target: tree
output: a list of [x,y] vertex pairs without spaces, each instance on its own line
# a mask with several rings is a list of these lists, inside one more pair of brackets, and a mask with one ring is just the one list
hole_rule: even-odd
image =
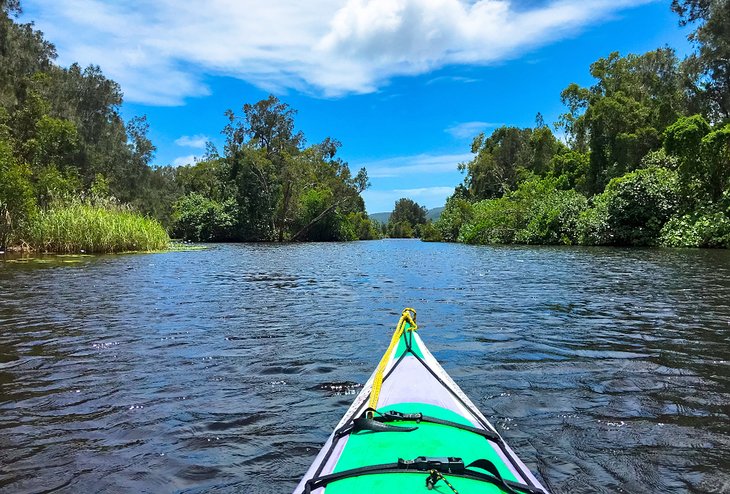
[[719,201],[725,195],[730,193],[730,124],[727,124],[722,127],[706,135],[702,140],[702,156],[707,168],[707,185],[712,201]]
[[417,227],[426,223],[428,210],[411,199],[407,198],[401,198],[395,202],[394,209],[390,215],[388,229],[391,237],[411,237],[417,233]]
[[134,117],[126,124],[126,130],[128,141],[128,158],[120,170],[115,170],[112,183],[118,192],[118,198],[127,203],[134,199],[147,176],[150,172],[149,164],[154,155],[156,148],[148,137],[149,125],[145,116],[140,117]]
[[641,55],[629,55],[623,58],[616,52],[591,64],[590,73],[598,82],[589,88],[583,88],[575,84],[570,85],[560,94],[569,111],[560,118],[560,125],[566,131],[569,140],[577,151],[590,150],[590,157],[586,185],[589,194],[600,193],[611,178],[618,177],[639,167],[642,159],[647,153],[661,147],[663,131],[687,109],[683,78],[673,49],[663,48]]
[[43,33],[34,29],[33,23],[21,24],[14,22],[10,15],[20,14],[20,5],[18,0],[3,0],[0,4],[0,106],[11,108],[21,99],[28,85],[29,78],[37,72],[49,70],[56,55],[55,47],[43,38]]
[[688,117],[681,117],[666,129],[664,136],[664,148],[666,152],[679,158],[679,165],[678,169],[679,177],[688,199],[695,201],[699,195],[706,191],[709,177],[707,168],[708,164],[702,152],[702,139],[712,130],[708,122],[700,115],[695,115]]
[[226,112],[229,122],[223,130],[226,140],[221,165],[228,175],[223,181],[234,184],[233,190],[225,192],[234,196],[238,206],[237,231],[240,238],[252,240],[271,240],[336,239],[341,237],[339,232],[349,213],[365,211],[360,194],[369,185],[366,172],[363,168],[353,177],[347,163],[336,155],[341,145],[336,139],[327,138],[320,143],[304,148],[304,134],[295,131],[294,118],[296,111],[272,95],[265,100],[243,106],[243,116],[238,116],[230,110]]
[[471,197],[476,200],[500,197],[511,190],[514,190],[521,180],[529,173],[544,175],[549,171],[551,159],[558,153],[564,151],[564,145],[558,141],[548,127],[540,123],[542,117],[538,114],[537,121],[539,125],[534,129],[503,126],[497,129],[488,137],[483,134],[478,135],[473,141],[471,151],[476,155],[470,162],[459,164],[460,170],[466,171],[465,185]]
[[341,159],[335,157],[335,153],[339,147],[339,142],[328,139],[310,149],[315,157],[312,162],[314,174],[309,176],[315,179],[304,190],[312,188],[328,191],[326,195],[327,201],[321,204],[321,212],[294,232],[290,240],[299,240],[305,238],[312,227],[333,213],[338,215],[339,221],[343,221],[348,213],[365,213],[364,203],[360,194],[370,185],[365,167],[360,169],[353,177],[348,164]]
[[462,225],[459,235],[460,241],[476,244],[499,243],[548,244],[572,244],[577,242],[577,223],[579,215],[586,207],[587,201],[585,197],[573,190],[563,190],[558,188],[558,180],[550,177],[543,178],[533,175],[521,183],[516,190],[500,198],[480,201],[474,205],[469,219]]
[[475,156],[470,162],[460,164],[460,169],[466,172],[465,183],[472,197],[476,199],[492,198],[499,197],[513,188],[518,181],[519,171],[528,163],[530,130],[504,126],[496,130],[488,137],[481,133],[473,140],[471,151]]
[[455,194],[447,199],[445,207],[434,226],[439,231],[441,239],[448,242],[453,242],[457,241],[461,227],[466,223],[471,220],[473,213],[473,205],[467,200]]
[[550,164],[551,175],[565,181],[565,185],[569,188],[574,189],[584,194],[590,193],[587,186],[587,175],[590,163],[590,157],[589,153],[571,150],[565,150],[565,151],[554,155]]
[[686,65],[693,73],[697,97],[706,102],[709,109],[709,116],[712,121],[730,119],[730,0],[672,0],[672,8],[680,17],[680,26],[695,24],[697,28],[687,37],[697,46],[697,52],[690,57]]
[[231,236],[231,232],[235,219],[235,205],[232,200],[221,203],[216,202],[196,193],[191,193],[179,199],[174,206],[174,216],[175,222],[174,231],[176,235],[183,239],[206,242],[228,240]]
[[23,228],[34,216],[37,208],[31,179],[32,173],[28,165],[20,163],[14,158],[10,144],[0,138],[0,250],[5,250],[13,233]]
[[[105,77],[98,66],[91,65],[83,69],[76,63],[67,68],[53,66],[33,77],[31,89],[47,102],[47,114],[55,118],[69,121],[76,126],[78,138],[78,151],[75,162],[85,186],[89,187],[97,173],[101,173],[109,178],[113,194],[121,199],[133,197],[147,169],[136,164],[144,153],[134,155],[139,143],[135,139],[147,131],[145,117],[133,118],[126,126],[120,114],[122,95],[120,85]],[[131,139],[132,147],[128,145]]]
[[[222,132],[226,135],[225,158],[229,163],[233,174],[237,176],[239,203],[245,203],[246,207],[240,211],[254,213],[253,209],[261,208],[268,219],[269,234],[277,236],[279,240],[283,241],[296,176],[298,161],[292,158],[300,153],[305,138],[301,132],[294,132],[294,116],[297,112],[271,94],[267,99],[243,106],[243,116],[237,116],[231,109],[226,112],[229,122]],[[251,227],[255,233],[262,233],[260,224],[256,221]]]

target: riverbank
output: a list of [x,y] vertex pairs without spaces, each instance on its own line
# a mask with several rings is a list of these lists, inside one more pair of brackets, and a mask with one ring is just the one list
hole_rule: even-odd
[[632,172],[610,181],[605,191],[589,198],[575,190],[563,187],[559,179],[533,176],[519,184],[516,190],[497,198],[474,201],[458,197],[451,197],[437,222],[423,227],[422,238],[427,241],[444,241],[483,245],[487,244],[647,246],[717,248],[730,248],[730,196],[724,196],[721,200],[687,206],[690,200],[681,188],[677,172],[661,167],[651,167]]

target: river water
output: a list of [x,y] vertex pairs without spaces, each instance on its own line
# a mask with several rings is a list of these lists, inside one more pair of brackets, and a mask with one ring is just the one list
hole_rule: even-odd
[[416,307],[422,337],[436,357],[526,463],[556,493],[730,492],[730,252],[705,250],[633,250],[588,248],[482,247],[400,240],[350,243],[281,245],[216,245],[207,250],[158,254],[65,258],[0,263],[0,492],[206,492],[281,493],[292,489],[379,360],[403,306]]

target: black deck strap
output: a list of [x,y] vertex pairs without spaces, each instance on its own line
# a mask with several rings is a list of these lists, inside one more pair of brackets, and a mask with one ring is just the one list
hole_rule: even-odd
[[546,494],[544,490],[521,483],[503,479],[497,470],[497,477],[493,473],[488,474],[468,469],[472,466],[486,470],[484,462],[491,464],[492,468],[496,471],[496,467],[487,460],[477,460],[465,468],[461,462],[461,468],[451,466],[451,462],[444,462],[442,458],[434,459],[420,457],[413,460],[400,460],[396,463],[372,465],[345,470],[327,475],[320,476],[309,479],[305,484],[304,494],[310,494],[314,490],[324,487],[330,483],[344,479],[367,475],[410,472],[411,473],[425,473],[431,470],[437,470],[444,474],[475,480],[487,482],[499,487],[508,494],[519,494],[520,492],[530,494]]
[[[479,412],[469,405],[447,384],[443,380],[423,359],[413,352],[414,356],[434,378],[452,394],[452,396],[468,410],[472,413],[472,414],[483,426],[487,427],[487,425],[479,416]],[[498,442],[498,443],[504,455],[508,458],[514,469],[518,472],[520,476],[527,479],[531,482],[521,466],[520,462],[516,461],[514,455],[507,448],[506,444],[502,441]]]
[[380,421],[375,420],[364,417],[354,419],[352,432],[368,431],[373,432],[411,432],[419,428],[417,427],[406,427],[389,425]]
[[518,494],[503,478],[499,471],[496,467],[491,461],[484,459],[478,459],[469,464],[466,468],[474,467],[479,468],[488,472],[502,483],[500,486],[503,490],[509,494]]
[[503,441],[499,435],[490,430],[487,430],[459,423],[425,415],[420,413],[412,414],[406,414],[395,411],[382,412],[382,415],[373,417],[373,420],[385,423],[395,421],[414,421],[417,423],[421,422],[437,424],[452,427],[474,433],[482,436],[501,445]]

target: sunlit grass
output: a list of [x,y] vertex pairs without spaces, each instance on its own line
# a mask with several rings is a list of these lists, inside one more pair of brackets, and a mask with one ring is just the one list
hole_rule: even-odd
[[78,202],[72,204],[53,207],[45,211],[41,211],[24,233],[23,240],[31,249],[42,252],[67,253],[107,253],[141,251],[155,251],[167,249],[170,243],[170,238],[160,223],[123,207],[107,205],[101,206]]

